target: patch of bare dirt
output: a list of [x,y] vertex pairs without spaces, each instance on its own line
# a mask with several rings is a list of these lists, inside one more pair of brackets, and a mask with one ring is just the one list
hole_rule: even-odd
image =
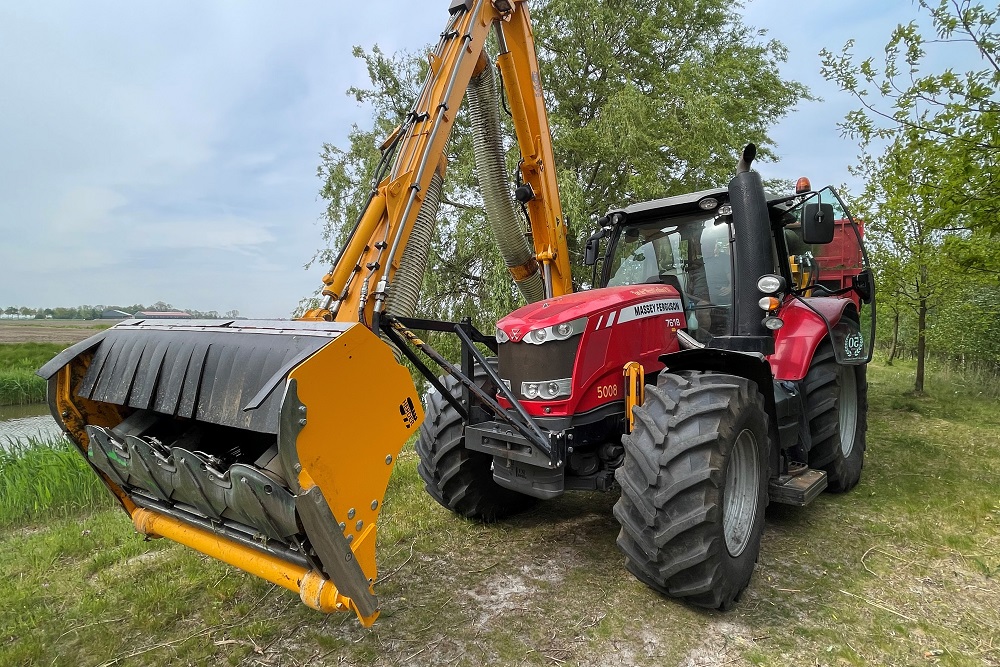
[[701,644],[690,650],[679,663],[679,667],[718,667],[731,664],[742,657],[746,650],[755,644],[753,634],[748,627],[728,620],[716,620],[709,625],[704,633],[704,638]]

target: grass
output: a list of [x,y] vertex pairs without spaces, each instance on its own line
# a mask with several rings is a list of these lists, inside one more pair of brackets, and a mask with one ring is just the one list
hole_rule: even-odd
[[[681,665],[1000,665],[1000,512],[996,472],[1000,467],[1000,410],[977,390],[931,376],[930,397],[906,397],[913,369],[898,362],[894,367],[872,366],[868,459],[861,484],[848,495],[823,495],[808,508],[770,507],[758,570],[737,609],[726,614],[693,609],[656,595],[625,572],[615,541],[611,494],[568,494],[512,521],[486,526],[457,519],[436,505],[421,488],[413,451],[405,448],[392,477],[380,526],[379,546],[381,617],[372,629],[363,629],[347,614],[325,616],[309,610],[292,594],[165,540],[142,541],[109,499],[77,511],[72,501],[21,515],[0,534],[0,665],[114,665],[181,664],[272,665]],[[58,460],[72,469],[83,462],[42,451],[23,470],[37,469],[42,460]]]
[[34,374],[36,370],[67,346],[64,344],[27,342],[0,344],[0,405],[21,405],[44,402],[46,397],[46,381]]

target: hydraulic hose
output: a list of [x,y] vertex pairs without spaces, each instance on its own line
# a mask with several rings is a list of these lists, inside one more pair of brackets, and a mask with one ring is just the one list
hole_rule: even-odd
[[396,272],[387,300],[387,312],[391,315],[399,317],[411,317],[415,312],[426,267],[431,238],[443,191],[443,179],[440,168],[432,177],[402,255],[400,266]]
[[506,266],[510,269],[519,290],[528,303],[542,300],[545,295],[544,284],[531,247],[523,234],[509,187],[500,130],[499,103],[496,81],[492,66],[487,66],[471,80],[467,95],[472,122],[474,151],[476,170],[489,224]]

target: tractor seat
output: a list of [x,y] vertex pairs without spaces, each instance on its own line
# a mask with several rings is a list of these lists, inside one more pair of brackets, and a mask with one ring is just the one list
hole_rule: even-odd
[[684,292],[676,275],[672,274],[660,274],[657,276],[652,276],[644,281],[645,284],[661,284],[673,287],[678,293],[683,301],[685,297]]

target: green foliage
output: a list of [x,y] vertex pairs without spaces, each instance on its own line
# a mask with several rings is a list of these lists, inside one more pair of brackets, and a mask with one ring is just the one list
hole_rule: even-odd
[[393,473],[379,522],[377,592],[383,612],[373,628],[362,628],[351,613],[323,615],[306,608],[295,594],[167,540],[143,540],[102,488],[97,511],[66,506],[0,532],[0,665],[90,665],[227,664],[358,665],[455,664],[590,665],[605,655],[629,665],[720,664],[982,665],[999,663],[1000,517],[995,472],[1000,464],[1000,418],[995,401],[956,373],[950,380],[928,369],[940,391],[931,397],[902,396],[913,368],[909,361],[893,368],[870,366],[869,452],[861,484],[848,494],[823,494],[807,508],[769,506],[759,565],[741,603],[725,614],[695,610],[659,595],[627,574],[614,543],[619,528],[612,514],[615,494],[571,492],[510,521],[486,525],[448,514],[422,490],[413,449],[403,449]]
[[[859,62],[855,57],[853,40],[848,42],[839,53],[823,50],[823,75],[856,97],[861,106],[847,115],[842,126],[848,134],[859,139],[864,149],[876,140],[917,139],[933,145],[942,166],[934,176],[919,177],[915,184],[941,189],[944,201],[952,208],[965,210],[969,226],[1000,232],[1000,198],[996,186],[1000,137],[1000,98],[996,92],[1000,82],[1000,34],[997,29],[1000,7],[991,8],[965,0],[918,1],[918,8],[930,17],[934,35],[923,35],[916,22],[897,26],[890,35],[881,67],[871,58]],[[928,71],[928,52],[931,48],[945,62],[974,62],[982,68],[962,72],[950,66],[938,71]]]
[[194,318],[205,319],[233,318],[238,317],[239,312],[235,310],[226,311],[224,315],[215,310],[201,311],[191,309],[175,308],[170,304],[159,301],[147,307],[142,304],[133,304],[125,306],[113,305],[83,305],[72,307],[40,308],[36,309],[9,307],[0,312],[9,316],[21,318],[69,320],[82,319],[86,320],[99,319],[106,310],[116,310],[131,314],[142,311],[159,311],[182,310],[191,314]]
[[0,344],[0,369],[14,369],[35,370],[46,362],[67,346],[55,343],[31,343]]
[[0,405],[25,405],[44,402],[46,397],[46,384],[44,380],[36,375],[33,370],[17,369],[0,369]]
[[42,517],[58,516],[83,509],[110,507],[112,497],[74,446],[62,438],[42,439],[32,438],[25,441],[10,441],[0,444],[0,527],[26,523]]
[[[1000,324],[997,291],[1000,281],[1000,251],[996,242],[1000,233],[1000,194],[995,185],[1000,145],[1000,99],[996,91],[1000,81],[1000,33],[996,30],[1000,7],[992,8],[966,0],[918,1],[918,10],[930,17],[933,34],[923,34],[915,21],[895,27],[888,39],[883,63],[855,58],[853,41],[837,53],[823,50],[823,75],[854,96],[861,106],[847,115],[841,127],[858,141],[864,152],[855,173],[865,180],[866,188],[860,202],[877,271],[881,313],[880,336],[891,340],[890,349],[897,352],[897,343],[918,352],[916,391],[922,391],[924,361],[928,350],[961,363],[997,367],[997,334]],[[934,71],[928,62],[972,62],[980,68],[962,72],[953,66]]]
[[[541,70],[545,84],[567,218],[579,223],[614,206],[720,185],[732,174],[736,158],[749,140],[758,144],[762,158],[772,157],[767,129],[802,99],[811,99],[805,86],[782,79],[777,68],[786,58],[786,48],[776,40],[763,41],[755,29],[745,25],[731,4],[719,2],[669,3],[646,1],[623,5],[595,0],[547,0],[533,10]],[[580,224],[577,232],[590,232]]]
[[65,345],[46,343],[16,343],[14,344],[0,344],[0,405],[20,405],[44,402],[46,394],[46,382],[35,374],[36,370],[63,349]]
[[[770,156],[767,129],[809,93],[803,85],[783,79],[777,69],[787,54],[780,42],[762,39],[757,30],[745,25],[731,5],[718,0],[674,4],[649,1],[622,4],[583,0],[547,0],[531,4],[532,18],[555,151],[563,209],[570,226],[571,259],[581,261],[582,240],[592,233],[590,218],[614,206],[720,184],[731,174],[739,151],[749,140],[758,143],[765,158]],[[464,105],[457,115],[448,150],[448,177],[418,309],[422,315],[453,320],[468,316],[483,330],[490,333],[496,320],[522,303],[489,234],[475,176],[468,117]],[[372,109],[372,125],[352,128],[347,147],[324,146],[318,174],[323,182],[321,196],[328,201],[322,248],[312,260],[331,265],[370,193],[379,145],[404,118],[423,81],[426,64],[423,54],[385,54],[376,46],[370,51],[354,50],[369,72],[370,87],[353,87],[348,94]],[[507,165],[513,175],[519,158],[515,142],[508,138]]]

